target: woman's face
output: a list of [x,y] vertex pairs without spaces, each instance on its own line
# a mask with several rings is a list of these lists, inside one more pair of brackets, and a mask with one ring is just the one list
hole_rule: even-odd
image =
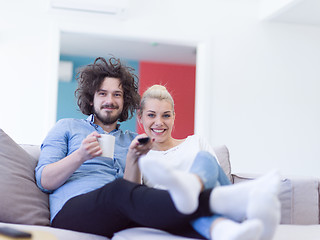
[[146,98],[144,109],[142,109],[142,113],[140,116],[140,121],[142,124],[145,132],[150,138],[154,138],[156,143],[162,143],[166,141],[171,138],[172,128],[173,130],[175,116],[174,113],[173,108],[171,104],[168,100],[161,100],[150,98]]

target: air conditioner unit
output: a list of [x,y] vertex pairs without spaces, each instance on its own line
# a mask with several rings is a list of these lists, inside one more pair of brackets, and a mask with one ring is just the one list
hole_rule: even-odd
[[51,0],[50,3],[52,9],[77,11],[88,12],[107,14],[112,15],[116,15],[120,14],[124,12],[128,5],[128,1],[126,0]]

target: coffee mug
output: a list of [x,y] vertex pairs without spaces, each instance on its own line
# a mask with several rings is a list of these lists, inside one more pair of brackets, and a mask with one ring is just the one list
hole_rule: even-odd
[[101,134],[101,137],[97,139],[102,150],[102,154],[101,157],[104,157],[113,158],[114,154],[115,138],[114,136],[107,134]]

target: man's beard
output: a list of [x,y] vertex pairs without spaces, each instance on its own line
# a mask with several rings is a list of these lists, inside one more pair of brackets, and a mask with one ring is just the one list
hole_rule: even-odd
[[117,122],[120,117],[121,113],[118,114],[114,116],[111,116],[111,113],[106,116],[102,116],[101,112],[97,111],[94,108],[94,112],[95,118],[96,118],[105,125],[110,125],[116,122]]

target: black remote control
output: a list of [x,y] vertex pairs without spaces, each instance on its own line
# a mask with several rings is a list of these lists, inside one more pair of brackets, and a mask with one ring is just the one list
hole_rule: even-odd
[[23,231],[10,227],[0,227],[0,234],[3,235],[13,238],[30,238],[33,236],[30,233]]
[[149,142],[150,138],[148,137],[144,137],[142,138],[138,138],[138,142],[141,144],[145,144]]

